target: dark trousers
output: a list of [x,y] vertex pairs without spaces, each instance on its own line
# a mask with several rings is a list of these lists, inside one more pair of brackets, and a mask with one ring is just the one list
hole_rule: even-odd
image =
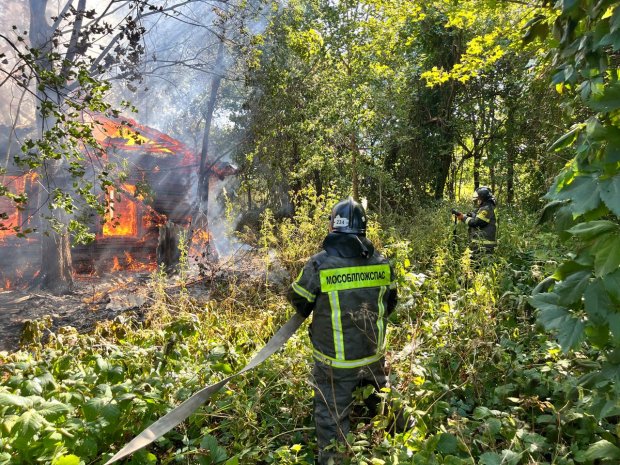
[[[378,391],[388,383],[383,360],[367,366],[353,369],[338,369],[316,361],[312,372],[314,384],[314,415],[319,453],[318,465],[327,465],[331,458],[334,464],[342,463],[332,450],[325,450],[332,440],[343,442],[350,429],[350,414],[353,404],[353,392],[359,387],[371,385]],[[371,395],[365,401],[372,417],[376,414],[380,399],[377,395]]]

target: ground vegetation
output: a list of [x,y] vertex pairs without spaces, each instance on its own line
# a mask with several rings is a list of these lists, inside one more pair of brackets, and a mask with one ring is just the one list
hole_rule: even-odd
[[[620,190],[620,5],[612,0],[504,1],[291,1],[270,4],[264,27],[235,44],[242,82],[211,80],[203,95],[202,134],[221,143],[233,140],[241,185],[220,197],[227,219],[254,215],[236,232],[266,272],[259,281],[233,278],[209,281],[208,296],[194,296],[187,290],[187,260],[183,254],[174,293],[162,272],[151,275],[146,317],[119,316],[84,335],[70,328],[51,331],[47,320],[32,322],[19,350],[0,354],[0,463],[72,465],[104,462],[130,438],[200,388],[242,368],[292,312],[284,297],[286,287],[324,238],[330,205],[347,194],[369,202],[370,238],[391,261],[397,272],[401,301],[391,324],[389,361],[391,388],[380,392],[387,405],[400,404],[416,422],[410,431],[392,436],[387,429],[391,413],[388,407],[369,421],[357,421],[342,448],[348,462],[357,464],[608,465],[620,462]],[[128,459],[128,463],[198,463],[202,464],[313,463],[316,448],[311,417],[310,344],[303,329],[262,366],[235,380],[175,430]],[[499,200],[499,245],[494,256],[473,263],[463,228],[456,227],[449,209],[469,210],[470,191],[482,183],[490,186]],[[213,116],[226,114],[231,124],[218,132]],[[213,58],[226,42],[222,33]]]

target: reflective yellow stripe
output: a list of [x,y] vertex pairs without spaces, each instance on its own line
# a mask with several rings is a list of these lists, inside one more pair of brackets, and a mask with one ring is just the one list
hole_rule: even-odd
[[472,241],[470,242],[474,243],[486,245],[496,245],[496,241],[492,241],[483,239],[472,239]]
[[331,312],[333,335],[334,342],[335,358],[338,360],[345,360],[344,343],[341,316],[341,311],[339,302],[338,291],[329,292],[329,297],[332,314]]
[[472,217],[466,217],[465,222],[465,224],[469,224],[469,223],[472,219]]
[[383,298],[387,289],[386,286],[382,286],[379,293],[378,304],[378,315],[377,324],[378,336],[377,347],[378,353],[383,351],[384,342],[385,334],[385,327],[384,320],[385,308],[383,302]]
[[378,353],[366,358],[353,360],[338,360],[334,358],[328,356],[315,349],[313,351],[313,355],[315,359],[327,365],[332,366],[336,368],[356,368],[368,365],[375,362],[379,361],[383,357],[383,353]]
[[390,284],[391,280],[390,268],[388,264],[379,264],[366,266],[328,269],[320,271],[320,275],[321,291],[326,293],[343,290],[385,286]]
[[490,212],[489,211],[485,209],[482,209],[478,211],[475,216],[476,218],[488,223],[490,222],[490,220],[489,216]]
[[303,297],[310,302],[314,302],[316,298],[315,295],[314,295],[305,289],[296,282],[293,282],[292,287],[295,292],[302,297]]

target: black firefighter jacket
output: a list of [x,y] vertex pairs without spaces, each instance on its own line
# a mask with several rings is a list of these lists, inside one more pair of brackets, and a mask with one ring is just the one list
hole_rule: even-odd
[[469,234],[470,242],[479,246],[492,247],[496,246],[496,220],[495,207],[493,202],[488,201],[481,205],[471,217],[468,216],[465,221],[469,228]]
[[366,366],[381,359],[384,355],[387,318],[396,306],[397,295],[393,271],[387,260],[376,251],[369,239],[351,234],[330,233],[323,242],[323,251],[310,258],[289,291],[289,299],[298,312],[307,318],[314,311],[310,331],[310,336],[314,349],[314,359],[336,368],[354,368]]

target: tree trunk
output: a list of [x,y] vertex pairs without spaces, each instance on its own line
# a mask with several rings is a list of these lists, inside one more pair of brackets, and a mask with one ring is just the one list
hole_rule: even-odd
[[163,265],[166,272],[168,273],[172,273],[176,270],[181,254],[179,247],[179,240],[182,229],[183,228],[169,221],[164,225],[159,226],[159,232],[158,243],[156,251],[158,265]]
[[317,169],[313,172],[314,177],[314,181],[315,191],[317,195],[318,196],[322,195],[323,191],[323,181],[321,175],[321,171]]
[[434,200],[442,200],[445,189],[446,182],[448,178],[449,173],[452,162],[452,152],[450,147],[445,146],[442,148],[442,152],[439,157],[439,169],[437,174],[436,179],[434,190]]
[[508,205],[512,205],[514,198],[514,168],[515,158],[513,150],[509,148],[507,155],[507,173],[506,196],[506,202]]
[[357,143],[357,138],[355,134],[352,134],[352,157],[351,164],[352,162],[351,171],[352,196],[354,200],[359,201],[359,190],[358,163],[358,159],[359,151]]
[[[70,241],[70,237],[67,229],[68,221],[67,215],[59,210],[50,210],[51,220],[57,224],[56,229],[52,228],[50,221],[43,219],[41,223],[41,287],[59,295],[70,292],[73,287],[72,273],[73,275]],[[47,55],[51,52],[51,37],[53,32],[46,18],[46,10],[47,0],[30,0],[30,31],[29,36],[32,47],[41,51],[37,64],[47,71],[52,72],[52,67]],[[68,187],[63,176],[65,162],[61,160],[45,162],[40,178],[45,187],[40,193],[38,210],[42,215],[49,210],[50,192],[57,187],[63,189]],[[36,119],[39,136],[42,137],[44,131],[54,125],[50,117],[45,118],[37,110]],[[41,102],[53,99],[55,105],[60,105],[62,98],[59,93],[50,96],[51,92],[48,88],[47,91],[37,91],[37,97]],[[81,24],[77,23],[74,27],[79,28]]]
[[473,171],[474,189],[476,189],[481,186],[480,185],[480,171],[481,165],[482,153],[481,151],[474,148],[474,164]]
[[223,37],[219,44],[215,65],[215,73],[212,80],[210,93],[204,113],[205,125],[201,150],[201,158],[199,170],[198,193],[198,211],[202,212],[206,215],[208,211],[209,183],[209,179],[211,168],[208,156],[209,152],[210,132],[211,126],[219,89],[223,76],[219,69],[223,66],[224,54],[224,41]]
[[[42,274],[41,279],[41,287],[48,290],[56,295],[62,295],[71,292],[73,285],[72,276],[73,272],[71,254],[70,238],[67,232],[60,234],[47,227],[45,231],[41,236],[41,250],[42,254],[41,265]],[[66,224],[66,220],[65,215],[56,212],[52,215],[63,224]]]

